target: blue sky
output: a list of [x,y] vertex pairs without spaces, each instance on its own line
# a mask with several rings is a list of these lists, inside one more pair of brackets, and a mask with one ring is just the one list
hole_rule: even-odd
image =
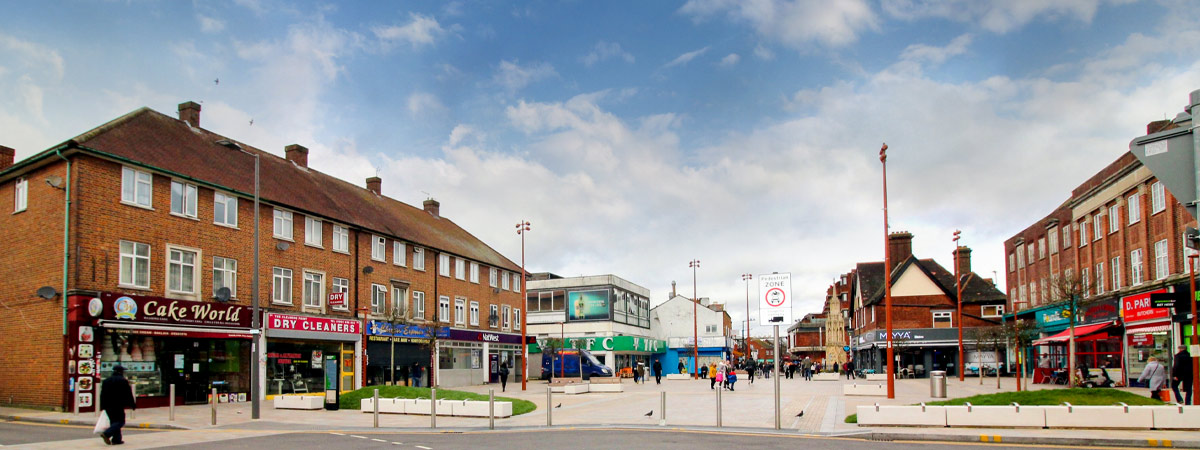
[[171,115],[183,100],[203,102],[202,126],[282,155],[283,145],[298,143],[311,148],[310,166],[356,183],[379,173],[385,194],[416,205],[429,194],[442,202],[442,212],[516,261],[521,251],[511,225],[523,218],[535,223],[527,245],[531,268],[567,275],[613,273],[652,289],[656,303],[665,299],[671,280],[690,285],[690,259],[700,258],[699,295],[729,303],[740,321],[744,291],[740,273],[793,272],[797,315],[816,310],[828,284],[859,261],[882,259],[878,148],[885,140],[890,146],[889,184],[893,229],[914,232],[916,253],[949,264],[953,229],[962,229],[978,273],[1004,284],[1002,242],[1064,201],[1072,188],[1122,154],[1149,121],[1174,116],[1200,82],[1200,13],[1184,1],[760,0],[695,0],[680,2],[291,2],[235,1],[5,2],[0,24],[0,144],[17,148],[18,160],[143,105]]

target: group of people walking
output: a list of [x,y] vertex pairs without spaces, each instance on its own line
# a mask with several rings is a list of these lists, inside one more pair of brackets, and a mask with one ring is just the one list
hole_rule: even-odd
[[702,369],[702,373],[706,372],[709,376],[710,382],[710,389],[716,389],[717,384],[720,383],[722,389],[734,391],[734,386],[737,380],[737,375],[735,371],[735,366],[729,361],[723,360],[719,362],[711,363]]
[[1180,345],[1174,357],[1173,365],[1168,378],[1168,370],[1158,361],[1157,357],[1150,357],[1147,364],[1138,379],[1139,382],[1146,382],[1152,398],[1168,401],[1162,397],[1162,392],[1166,387],[1169,378],[1171,388],[1175,396],[1176,404],[1193,405],[1192,391],[1191,387],[1194,379],[1192,356],[1188,351],[1186,346]]

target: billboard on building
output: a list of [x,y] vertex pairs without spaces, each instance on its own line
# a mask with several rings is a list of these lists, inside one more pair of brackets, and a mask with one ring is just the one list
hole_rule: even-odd
[[611,316],[611,307],[610,294],[609,290],[589,290],[585,291],[574,291],[568,293],[568,321],[610,320]]

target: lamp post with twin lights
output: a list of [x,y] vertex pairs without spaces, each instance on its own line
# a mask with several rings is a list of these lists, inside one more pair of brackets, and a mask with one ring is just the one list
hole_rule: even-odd
[[895,359],[893,341],[892,308],[892,299],[890,291],[891,278],[890,249],[890,239],[888,223],[886,164],[888,146],[884,142],[879,153],[879,158],[882,164],[883,186],[883,197],[885,252],[884,270],[883,270],[885,297],[885,314],[887,371],[887,398],[891,399],[895,398]]
[[748,282],[753,278],[752,274],[746,273],[741,275],[742,280],[745,282],[746,288],[746,330],[744,342],[744,358],[749,358],[748,332],[750,319],[749,312],[749,305],[750,303],[748,293]]
[[[521,315],[521,325],[522,338],[521,342],[522,350],[522,391],[527,390],[528,360],[528,347],[526,331],[528,325],[527,316],[529,303],[525,302]],[[516,226],[516,231],[521,237],[521,264],[522,268],[521,289],[522,295],[528,299],[525,265],[525,234],[530,230],[531,223],[525,220],[521,220]]]
[[697,317],[698,311],[697,307],[698,301],[696,290],[696,270],[700,265],[700,261],[697,259],[689,262],[689,267],[693,268],[693,329],[694,333],[693,350],[693,379],[699,379],[699,373],[698,348],[699,345],[698,336],[698,321]]

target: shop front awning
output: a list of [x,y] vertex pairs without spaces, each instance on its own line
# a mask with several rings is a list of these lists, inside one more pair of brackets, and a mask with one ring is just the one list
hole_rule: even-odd
[[[1075,338],[1078,339],[1104,330],[1115,325],[1115,322],[1104,322],[1100,323],[1080,326],[1076,326],[1074,329]],[[1047,345],[1067,342],[1070,338],[1071,330],[1067,329],[1057,334],[1044,338],[1033,341],[1033,345]]]
[[1168,332],[1171,330],[1171,326],[1169,322],[1165,323],[1159,322],[1154,323],[1133,325],[1126,325],[1126,332],[1129,334],[1141,334],[1161,332]]

